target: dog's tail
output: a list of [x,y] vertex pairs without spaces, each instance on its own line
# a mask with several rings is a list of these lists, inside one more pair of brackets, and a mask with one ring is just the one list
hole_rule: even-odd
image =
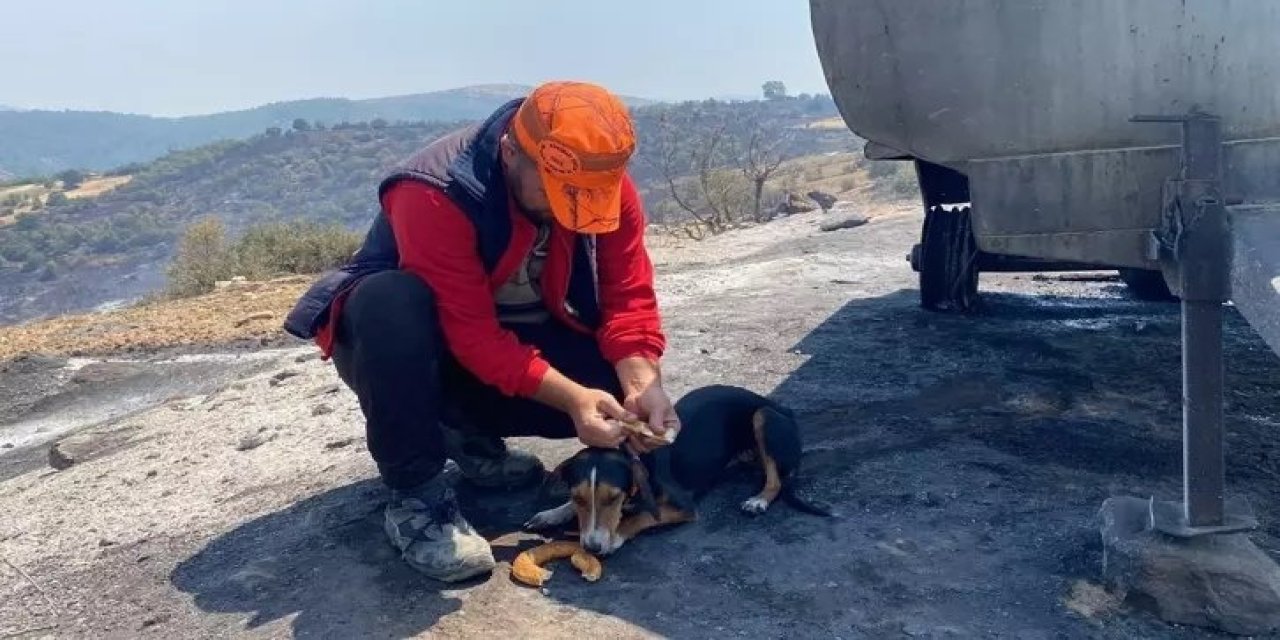
[[789,505],[799,511],[813,515],[831,518],[839,518],[830,506],[822,503],[817,503],[804,498],[795,492],[795,480],[794,476],[784,481],[779,496]]

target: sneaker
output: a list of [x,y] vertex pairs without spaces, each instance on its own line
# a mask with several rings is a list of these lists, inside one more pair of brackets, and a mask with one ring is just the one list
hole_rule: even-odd
[[508,450],[502,438],[482,435],[462,429],[446,426],[444,430],[447,456],[456,462],[464,478],[473,484],[482,488],[511,490],[526,487],[540,482],[545,474],[545,467],[537,457],[526,452]]
[[429,577],[444,582],[458,582],[490,572],[496,564],[488,541],[474,530],[460,512],[449,475],[444,471],[423,485],[409,490],[393,490],[385,512],[384,529],[390,541],[401,553],[402,557],[410,566]]

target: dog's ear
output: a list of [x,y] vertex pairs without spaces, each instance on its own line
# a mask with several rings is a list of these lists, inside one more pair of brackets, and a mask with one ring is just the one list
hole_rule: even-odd
[[553,469],[545,473],[544,477],[539,489],[538,498],[540,502],[545,501],[550,497],[551,491],[556,485],[568,485],[567,472],[570,464],[574,458],[571,456],[561,462]]
[[659,506],[653,492],[647,468],[639,458],[633,457],[630,464],[632,480],[632,485],[629,493],[631,497],[635,499],[640,509],[648,513],[656,519],[660,518]]

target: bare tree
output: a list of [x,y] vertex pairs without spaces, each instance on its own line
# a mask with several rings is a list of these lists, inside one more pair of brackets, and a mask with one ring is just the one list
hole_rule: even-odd
[[696,239],[707,234],[718,234],[734,226],[748,214],[757,222],[765,219],[762,205],[768,182],[779,173],[789,141],[789,131],[761,116],[734,119],[713,110],[672,111],[662,114],[658,119],[657,134],[652,140],[654,151],[650,161],[662,179],[671,202],[689,222],[685,226],[685,232]]
[[690,238],[699,239],[707,232],[718,234],[731,224],[735,216],[731,206],[731,191],[722,176],[725,157],[727,123],[720,121],[711,122],[705,127],[697,116],[693,123],[675,123],[671,114],[663,114],[659,121],[659,134],[656,141],[658,170],[662,175],[672,201],[694,220],[685,228]]
[[761,206],[764,190],[767,183],[781,167],[786,157],[785,153],[787,144],[790,140],[790,132],[782,125],[765,123],[759,118],[754,118],[747,124],[745,139],[740,150],[736,155],[737,164],[745,178],[751,183],[753,191],[753,219],[758,222],[764,221]]

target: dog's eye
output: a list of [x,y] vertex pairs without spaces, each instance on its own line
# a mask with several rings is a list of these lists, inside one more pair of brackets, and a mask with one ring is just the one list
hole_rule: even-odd
[[587,500],[583,497],[578,495],[573,495],[572,499],[575,504],[580,506],[586,504]]

